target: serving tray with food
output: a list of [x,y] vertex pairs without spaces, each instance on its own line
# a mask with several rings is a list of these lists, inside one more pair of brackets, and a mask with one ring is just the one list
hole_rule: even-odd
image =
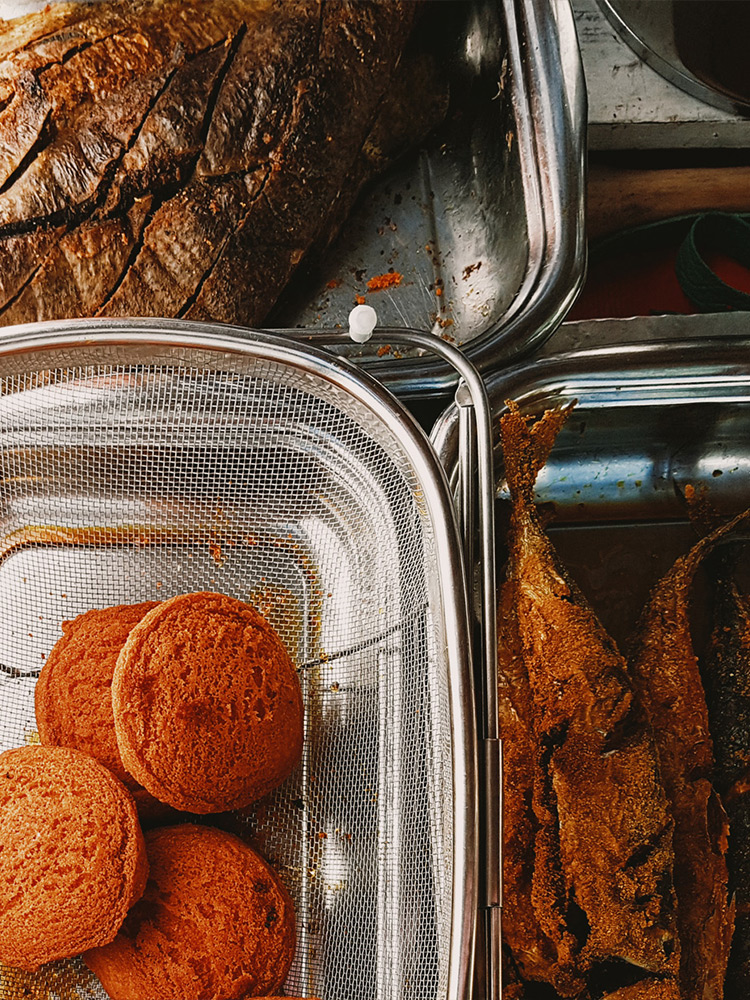
[[[102,0],[92,3],[54,3],[0,23],[0,324],[99,316],[181,317],[267,327],[341,328],[357,300],[377,305],[381,326],[431,330],[463,346],[478,367],[484,368],[546,337],[562,319],[582,281],[585,99],[572,15],[566,4],[508,0],[367,3],[344,0]],[[456,376],[417,349],[364,346],[355,350],[387,383],[405,391],[444,389]]]
[[[504,947],[506,991],[512,997],[668,998],[742,996],[748,989],[747,811],[748,701],[746,541],[750,501],[747,442],[750,401],[746,339],[632,345],[553,356],[497,374],[488,384],[496,417],[498,541],[502,570],[498,582],[499,729],[504,745]],[[432,435],[449,472],[458,438],[458,413],[451,407]]]

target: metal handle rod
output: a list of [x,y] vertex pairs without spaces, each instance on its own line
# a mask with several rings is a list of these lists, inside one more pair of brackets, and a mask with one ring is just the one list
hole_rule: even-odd
[[480,625],[483,687],[482,691],[480,727],[483,752],[479,755],[484,773],[484,799],[486,812],[484,825],[485,871],[484,927],[486,964],[485,992],[486,1000],[502,1000],[501,910],[502,902],[502,760],[499,736],[494,509],[494,488],[491,410],[482,378],[459,350],[432,334],[409,330],[372,335],[376,342],[401,342],[426,348],[438,354],[455,367],[462,379],[456,393],[456,403],[464,414],[464,456],[468,459],[459,488],[459,514],[464,532],[464,548],[467,559],[467,573],[471,574],[473,565],[473,507],[471,488],[475,460],[478,484],[477,503],[481,567],[479,578],[481,611]]
[[[494,510],[494,487],[491,410],[483,379],[459,349],[431,333],[410,329],[376,328],[369,342],[422,347],[439,355],[458,372],[460,379],[455,398],[462,423],[461,457],[465,464],[461,469],[458,491],[458,511],[468,574],[472,573],[474,557],[474,529],[472,482],[475,467],[478,484],[477,503],[481,568],[479,579],[481,615],[480,625],[482,670],[482,685],[478,726],[482,742],[479,755],[485,810],[482,842],[484,849],[484,907],[481,928],[485,937],[484,960],[485,1000],[502,1000],[501,908],[502,904],[502,759],[499,735]],[[305,339],[331,344],[331,331],[305,333]],[[348,341],[346,333],[337,331],[339,340]]]
[[476,506],[474,485],[476,481],[476,432],[473,405],[458,405],[459,425],[459,474],[456,493],[457,512],[462,535],[466,568],[470,586],[472,581],[475,552],[475,522]]
[[[437,354],[453,366],[461,378],[456,393],[456,402],[460,408],[468,403],[473,407],[475,416],[479,527],[481,535],[481,552],[482,572],[480,578],[483,651],[484,703],[482,723],[482,734],[485,739],[499,739],[499,725],[496,650],[497,643],[496,628],[494,501],[494,490],[491,409],[483,380],[473,365],[458,348],[431,333],[410,328],[383,328],[377,327],[369,343],[390,344],[400,343],[406,346],[424,348]],[[352,343],[344,330],[287,331],[305,342],[330,344],[333,340]]]

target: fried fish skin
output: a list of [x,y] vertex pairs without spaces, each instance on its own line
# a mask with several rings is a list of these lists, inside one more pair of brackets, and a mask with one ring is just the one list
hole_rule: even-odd
[[[558,956],[561,971],[573,980],[613,958],[662,976],[675,973],[679,959],[673,886],[672,820],[660,778],[653,735],[630,682],[626,662],[561,564],[536,512],[533,494],[535,480],[568,411],[549,411],[530,428],[513,402],[501,420],[501,438],[512,507],[509,537],[508,579],[514,590],[519,645],[532,698],[533,734],[539,750],[531,803],[537,823],[532,894],[534,911],[542,931],[554,941],[575,942]],[[565,991],[554,984],[563,996],[581,995]]]
[[518,971],[525,979],[556,984],[574,993],[584,987],[583,979],[567,976],[561,969],[572,965],[576,942],[567,930],[561,917],[553,938],[542,929],[533,904],[535,865],[535,842],[539,833],[539,825],[532,802],[535,781],[539,780],[539,757],[533,730],[533,710],[532,697],[521,650],[516,615],[516,598],[514,582],[509,580],[503,584],[498,605],[498,681],[499,732],[503,743],[503,938]]
[[727,556],[720,553],[714,575],[714,625],[703,663],[710,728],[714,742],[715,763],[714,782],[720,794],[729,819],[729,845],[727,855],[730,896],[734,898],[736,910],[735,924],[725,981],[725,994],[730,997],[750,995],[750,598],[741,591],[733,577],[734,551]]
[[707,704],[715,756],[714,784],[721,795],[725,795],[733,784],[750,769],[750,597],[742,593],[732,577],[732,562],[722,558],[719,564],[714,591],[714,620],[711,638],[704,658],[703,677],[705,681]]
[[691,635],[689,609],[690,588],[698,566],[714,545],[748,515],[742,514],[700,540],[685,556],[681,557],[652,590],[631,644],[630,659],[632,674],[656,736],[661,772],[674,817],[675,879],[681,948],[680,981],[685,1000],[718,1000],[724,995],[723,986],[734,925],[734,911],[729,899],[727,862],[728,818],[711,781],[714,760],[706,699]]
[[[447,108],[447,78],[401,68],[417,54],[405,51],[423,4],[407,0],[146,0],[109,0],[94,4],[64,4],[0,25],[0,257],[23,257],[0,280],[0,325],[80,317],[171,316],[254,325],[267,316],[306,254],[332,240],[363,185],[441,120]],[[139,199],[144,207],[136,226],[128,213]],[[43,236],[59,228],[65,245]]]
[[679,985],[674,979],[662,980],[648,979],[616,990],[606,995],[602,1000],[681,1000]]
[[725,979],[725,995],[730,998],[750,995],[750,772],[733,786],[723,800],[729,818],[730,830],[727,859],[729,871],[729,887],[735,903],[735,924]]

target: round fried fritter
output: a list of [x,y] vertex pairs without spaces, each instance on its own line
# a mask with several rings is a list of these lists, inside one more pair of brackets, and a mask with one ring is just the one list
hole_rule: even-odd
[[84,954],[84,960],[113,1000],[201,1000],[208,997],[230,1000],[278,992],[286,977],[294,954],[296,933],[292,900],[275,872],[254,850],[233,834],[207,826],[188,824],[151,830],[145,835],[151,874],[141,901],[131,910],[114,942]]
[[299,681],[293,664],[279,636],[253,606],[218,593],[200,592],[173,597],[150,610],[131,632],[119,656],[113,677],[112,698],[117,739],[122,762],[140,783],[159,800],[186,811],[209,813],[244,807],[271,791],[288,776],[300,758],[303,735],[303,706]]
[[35,713],[41,743],[77,749],[96,758],[121,780],[132,793],[142,819],[165,817],[167,810],[138,783],[122,764],[115,734],[111,695],[112,678],[118,655],[131,630],[159,602],[149,601],[137,604],[124,604],[90,611],[62,623],[63,634],[52,649],[42,670],[35,689]]
[[124,785],[94,758],[70,748],[29,746],[7,750],[0,757],[0,964],[31,971],[52,960],[75,956],[84,950],[111,942],[131,906],[142,895],[148,870],[145,849],[134,802]]

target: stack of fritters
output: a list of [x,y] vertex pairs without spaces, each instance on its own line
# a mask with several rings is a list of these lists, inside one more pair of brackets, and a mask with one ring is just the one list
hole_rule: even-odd
[[273,993],[283,985],[295,952],[295,922],[292,902],[274,870],[248,845],[231,833],[190,822],[149,831],[144,841],[135,805],[144,821],[180,820],[180,810],[209,814],[247,806],[279,785],[297,765],[302,749],[304,711],[297,672],[279,636],[254,607],[223,594],[200,592],[154,602],[92,610],[67,623],[42,672],[35,701],[42,746],[6,751],[0,761],[0,963],[33,971],[47,961],[81,954],[114,1000],[235,998]]

